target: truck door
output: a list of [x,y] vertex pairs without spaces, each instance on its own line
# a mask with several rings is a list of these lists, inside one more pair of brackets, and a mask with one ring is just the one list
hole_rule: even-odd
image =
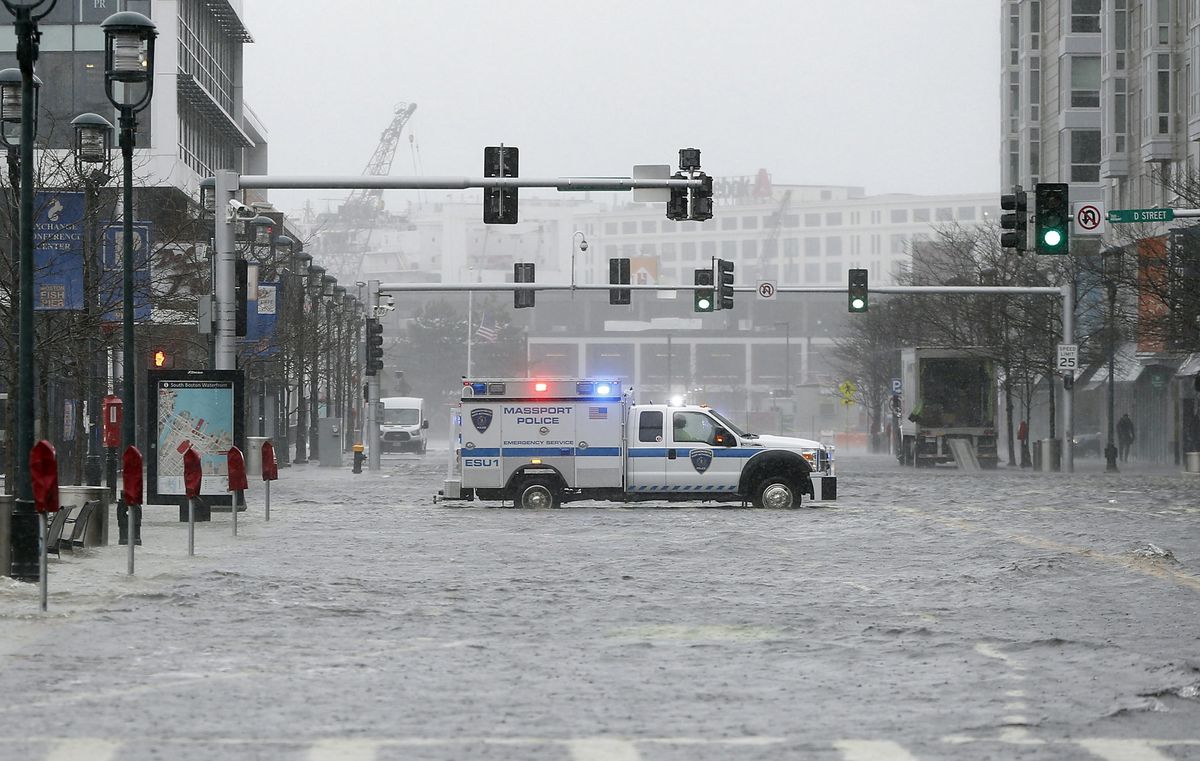
[[694,410],[672,410],[666,458],[666,490],[674,492],[698,491],[702,492],[735,491],[743,461],[737,457],[739,449],[726,447],[723,442],[718,440],[718,435],[734,436],[716,420],[705,412]]
[[631,417],[627,451],[627,489],[632,492],[658,491],[663,489],[665,481],[666,452],[664,434],[664,409],[635,409]]

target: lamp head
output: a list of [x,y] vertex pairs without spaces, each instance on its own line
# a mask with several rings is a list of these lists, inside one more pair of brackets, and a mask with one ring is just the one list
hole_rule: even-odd
[[101,164],[109,162],[111,155],[111,137],[114,129],[112,124],[105,118],[97,114],[89,112],[77,116],[71,123],[75,131],[75,156],[80,163]]
[[153,44],[157,33],[155,24],[143,14],[131,11],[123,11],[110,16],[100,24],[106,38],[106,75],[110,80],[127,83],[143,83],[152,80],[153,58]]
[[[0,143],[7,148],[17,148],[20,144],[23,114],[22,115],[23,83],[22,74],[18,68],[0,69]],[[32,81],[34,98],[33,109],[35,121],[33,127],[36,134],[36,119],[41,81],[35,74]]]

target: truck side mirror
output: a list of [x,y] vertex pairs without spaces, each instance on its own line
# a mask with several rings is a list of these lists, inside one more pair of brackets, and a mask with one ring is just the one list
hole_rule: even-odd
[[421,425],[421,429],[428,429],[429,427],[429,422],[426,418],[426,420],[423,420]]
[[728,447],[736,446],[737,440],[730,433],[724,430],[719,430],[714,437],[714,441],[716,445]]

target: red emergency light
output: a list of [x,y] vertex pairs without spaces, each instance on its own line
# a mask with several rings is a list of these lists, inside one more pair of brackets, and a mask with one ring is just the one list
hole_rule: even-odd
[[547,391],[548,385],[544,382],[536,382],[534,388],[536,392],[543,392]]

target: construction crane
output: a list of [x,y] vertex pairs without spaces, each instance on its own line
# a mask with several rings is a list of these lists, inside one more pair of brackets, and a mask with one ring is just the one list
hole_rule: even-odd
[[[372,233],[384,208],[382,189],[354,189],[338,209],[338,226],[342,229],[334,233],[335,239],[330,241],[332,249],[341,249],[341,275],[357,279],[362,272],[364,259],[368,251]],[[401,102],[396,105],[391,122],[383,132],[378,143],[363,172],[363,176],[384,176],[390,173],[402,130],[415,112],[418,104]]]

